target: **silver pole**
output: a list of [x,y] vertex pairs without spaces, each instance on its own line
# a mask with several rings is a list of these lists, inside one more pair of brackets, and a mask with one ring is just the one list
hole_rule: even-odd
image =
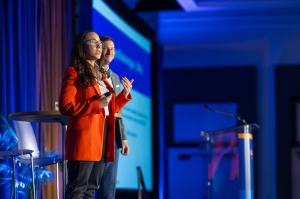
[[35,182],[34,175],[34,170],[33,157],[31,152],[30,157],[31,163],[31,167],[32,181],[32,185],[33,195],[33,199],[36,199],[35,185],[34,180]]
[[13,174],[12,183],[11,181],[12,185],[12,189],[13,187],[12,191],[13,190],[11,195],[11,199],[12,198],[16,199],[16,189],[15,185],[16,187],[15,183],[16,179],[15,181],[15,159],[16,158],[12,157],[12,164]]
[[65,159],[65,138],[67,130],[67,125],[64,125],[63,128],[63,135],[62,139],[64,140],[62,140],[63,144],[62,142],[63,158],[63,193],[65,199],[66,186],[67,182],[67,161]]
[[56,166],[56,187],[57,199],[59,199],[59,164],[57,161]]

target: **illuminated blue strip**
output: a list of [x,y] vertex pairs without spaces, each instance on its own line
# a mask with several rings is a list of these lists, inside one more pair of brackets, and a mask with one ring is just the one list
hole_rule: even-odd
[[139,46],[143,49],[148,53],[150,53],[151,49],[151,45],[150,41],[140,34],[135,30],[127,23],[123,20],[116,14],[115,15],[114,11],[101,0],[94,0],[93,3],[93,8],[103,15],[103,16],[121,31],[126,35]]

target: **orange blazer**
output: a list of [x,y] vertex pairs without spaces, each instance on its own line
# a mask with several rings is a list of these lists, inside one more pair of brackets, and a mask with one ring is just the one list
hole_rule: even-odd
[[[104,109],[100,107],[99,99],[101,94],[98,84],[94,81],[91,86],[85,88],[78,85],[76,81],[78,76],[77,71],[72,67],[68,67],[65,73],[59,101],[60,112],[64,115],[68,115],[68,123],[66,135],[65,152],[65,159],[69,160],[92,161],[97,161],[101,160],[104,134],[104,124],[105,118]],[[107,160],[113,161],[115,157],[114,148],[115,136],[114,132],[115,124],[115,120],[114,113],[119,111],[131,98],[130,93],[127,97],[127,99],[122,91],[117,97],[113,95],[109,107],[110,109],[110,113],[107,119],[108,125],[107,134],[108,138],[107,143],[106,156]]]

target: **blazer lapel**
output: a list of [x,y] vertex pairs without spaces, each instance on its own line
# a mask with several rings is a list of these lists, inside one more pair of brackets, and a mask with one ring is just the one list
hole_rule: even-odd
[[112,73],[111,78],[112,82],[114,91],[116,92],[116,84],[115,75],[113,74]]
[[117,96],[120,92],[120,82],[118,76],[114,73],[112,71],[111,76],[111,78],[114,90]]
[[99,86],[97,82],[93,82],[93,86],[96,92],[96,94],[100,96],[101,94]]

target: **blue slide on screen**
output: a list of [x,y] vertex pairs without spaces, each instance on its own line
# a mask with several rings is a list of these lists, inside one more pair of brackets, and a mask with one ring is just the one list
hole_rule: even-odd
[[129,79],[134,79],[132,95],[133,99],[124,107],[122,112],[130,148],[130,152],[128,156],[124,156],[120,155],[118,170],[117,184],[117,188],[126,189],[137,189],[137,174],[136,167],[139,166],[142,168],[144,179],[147,190],[152,190],[153,185],[152,182],[152,111],[151,88],[151,42],[127,23],[102,1],[98,0],[93,0],[92,19],[92,28],[101,36],[109,36],[113,38],[115,43],[115,60],[110,64],[110,68],[121,77],[125,76]]

